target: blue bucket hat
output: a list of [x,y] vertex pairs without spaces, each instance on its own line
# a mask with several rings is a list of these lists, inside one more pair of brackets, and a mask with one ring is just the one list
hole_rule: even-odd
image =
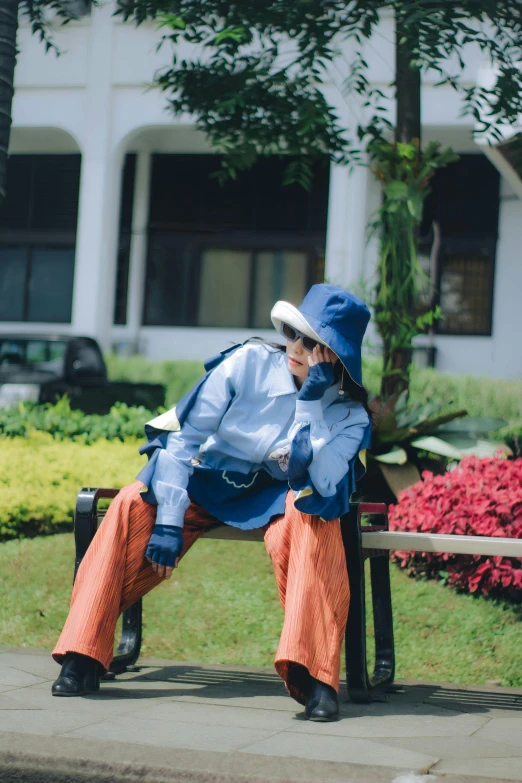
[[272,310],[271,319],[276,329],[280,332],[282,323],[286,323],[308,336],[324,344],[339,357],[346,371],[355,383],[362,386],[362,370],[361,347],[365,331],[370,318],[370,311],[364,302],[345,290],[328,284],[313,285],[298,308],[283,300],[276,302]]

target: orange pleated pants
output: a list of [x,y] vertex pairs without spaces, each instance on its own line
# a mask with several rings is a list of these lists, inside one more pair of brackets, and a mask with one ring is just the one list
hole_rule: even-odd
[[[292,664],[304,665],[313,677],[339,689],[340,657],[349,607],[349,588],[339,520],[326,522],[298,511],[289,491],[284,515],[273,520],[265,529],[265,546],[273,564],[281,602],[284,609],[284,623],[274,665],[293,698],[304,704],[304,694],[298,678],[292,677],[297,670]],[[119,614],[163,580],[153,570],[144,553],[155,522],[156,506],[146,503],[140,495],[141,483],[135,482],[121,490],[111,504],[79,568],[73,590],[69,614],[53,653],[54,659],[60,663],[67,652],[81,653],[97,660],[108,670],[112,659],[115,629]],[[185,515],[183,556],[202,533],[217,520],[198,504],[192,503]]]

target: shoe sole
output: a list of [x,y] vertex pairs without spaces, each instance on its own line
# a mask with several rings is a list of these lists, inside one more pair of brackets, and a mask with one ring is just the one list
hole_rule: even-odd
[[315,722],[335,722],[339,720],[339,716],[334,716],[336,717],[310,717],[306,719]]
[[57,697],[72,697],[85,695],[90,693],[94,693],[97,691],[89,690],[83,690],[81,691],[68,693],[66,692],[52,692],[52,696]]

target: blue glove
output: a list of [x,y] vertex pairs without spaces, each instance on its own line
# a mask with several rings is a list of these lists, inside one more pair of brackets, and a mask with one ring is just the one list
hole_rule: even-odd
[[153,530],[146,551],[145,556],[153,562],[166,567],[173,567],[177,558],[180,557],[183,547],[183,529],[177,526],[161,525],[156,525]]
[[330,362],[324,361],[309,367],[308,374],[298,394],[298,399],[306,401],[319,400],[322,398],[325,392],[334,381],[334,365]]

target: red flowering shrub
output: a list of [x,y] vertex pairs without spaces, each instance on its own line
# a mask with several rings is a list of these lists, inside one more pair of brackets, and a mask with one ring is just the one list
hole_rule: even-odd
[[[482,459],[472,457],[464,460],[451,472],[436,477],[428,471],[423,473],[423,479],[398,495],[398,504],[390,508],[390,529],[413,532],[522,538],[522,460]],[[522,559],[516,558],[396,551],[391,556],[401,567],[407,568],[412,575],[439,579],[442,573],[450,584],[463,591],[507,598],[518,601],[522,599]]]

